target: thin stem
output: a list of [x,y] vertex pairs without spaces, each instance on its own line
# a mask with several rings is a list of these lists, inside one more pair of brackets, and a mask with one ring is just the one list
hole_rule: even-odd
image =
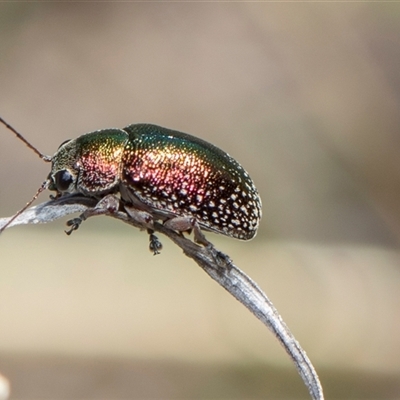
[[[193,259],[207,274],[224,288],[260,320],[276,337],[289,355],[308,389],[312,399],[317,400],[324,400],[323,391],[317,374],[311,362],[284,322],[273,304],[255,282],[236,266],[228,257],[223,255],[213,246],[203,247],[196,244],[190,240],[167,228],[164,225],[154,222],[154,230],[167,236],[182,249],[185,255]],[[7,227],[22,224],[50,222],[73,213],[83,212],[89,208],[94,207],[96,202],[91,199],[83,197],[70,197],[66,196],[29,208],[9,223]],[[108,213],[107,215],[136,227],[141,228],[140,224],[123,212]],[[10,218],[2,218],[0,222],[0,228],[9,222]]]

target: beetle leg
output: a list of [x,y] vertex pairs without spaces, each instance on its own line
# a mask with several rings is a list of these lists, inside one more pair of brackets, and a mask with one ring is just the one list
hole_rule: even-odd
[[139,210],[133,207],[127,206],[125,205],[124,207],[129,217],[142,226],[141,230],[146,229],[152,229],[153,227],[153,220],[154,222],[153,216],[149,213],[145,211]]
[[195,218],[191,217],[175,217],[164,222],[164,226],[176,231],[181,232],[189,231],[190,233],[193,229],[194,239],[195,242],[202,245],[208,249],[211,253],[215,261],[219,266],[224,267],[230,267],[232,263],[231,259],[225,254],[216,249],[212,243],[207,240]]
[[188,232],[190,233],[193,229],[194,237],[194,242],[201,244],[206,247],[212,244],[206,239],[205,234],[203,234],[199,225],[194,217],[175,217],[168,220],[163,224],[168,228],[180,232]]
[[74,231],[78,229],[81,223],[90,217],[99,215],[103,215],[116,212],[119,207],[119,200],[117,196],[111,195],[107,195],[98,202],[95,207],[88,209],[76,218],[67,221],[67,226],[72,227],[68,230],[64,232],[69,235]]
[[190,233],[192,229],[193,229],[195,220],[193,217],[174,217],[164,222],[164,226],[165,226],[170,229],[176,231],[180,233],[189,231]]
[[160,250],[162,249],[162,244],[156,235],[154,235],[154,231],[152,230],[153,226],[154,219],[152,215],[145,211],[137,209],[133,207],[125,206],[124,208],[128,214],[133,220],[141,225],[143,229],[147,229],[149,236],[149,248],[151,252],[155,255],[160,254]]

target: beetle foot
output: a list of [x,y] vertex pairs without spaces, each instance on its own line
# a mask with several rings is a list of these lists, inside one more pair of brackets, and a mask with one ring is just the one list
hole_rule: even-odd
[[226,254],[216,249],[214,245],[210,243],[208,246],[206,246],[213,258],[217,266],[223,270],[227,269],[229,271],[232,267],[233,263],[231,258]]
[[162,244],[159,240],[157,236],[150,230],[148,230],[149,236],[149,248],[152,253],[153,251],[153,255],[155,255],[160,254],[160,250],[163,248]]
[[78,217],[67,221],[67,225],[72,228],[65,232],[68,236],[74,231],[78,229],[82,222],[88,218],[93,216],[109,214],[114,213],[118,210],[119,206],[119,200],[116,196],[112,195],[107,195],[98,202],[94,208],[90,208],[85,211]]
[[67,235],[71,235],[72,232],[78,229],[80,225],[83,221],[84,219],[80,217],[78,217],[67,221],[66,225],[71,227],[71,229],[65,231],[65,232]]
[[154,220],[153,216],[149,213],[145,211],[137,209],[134,207],[124,205],[125,210],[130,218],[141,226],[141,230],[147,229],[149,236],[149,248],[151,252],[155,255],[160,254],[160,250],[163,248],[162,244],[156,235],[154,235],[153,227],[154,225]]
[[49,197],[51,200],[56,200],[60,198],[61,197],[61,193],[57,192],[57,193],[56,195],[50,194]]

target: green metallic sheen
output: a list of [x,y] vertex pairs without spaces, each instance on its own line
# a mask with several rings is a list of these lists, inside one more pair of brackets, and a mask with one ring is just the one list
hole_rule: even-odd
[[241,239],[250,239],[255,235],[261,215],[261,203],[257,190],[247,172],[230,156],[215,146],[194,136],[157,126],[145,124],[135,124],[123,129],[129,133],[129,140],[124,152],[123,163],[122,181],[144,204],[158,210],[163,210],[179,216],[193,215],[203,228]]
[[167,220],[177,216],[195,218],[201,228],[244,240],[251,239],[256,234],[261,216],[261,201],[257,190],[249,175],[240,164],[226,153],[210,143],[188,134],[149,124],[133,124],[122,129],[109,129],[92,132],[62,144],[52,159],[52,170],[49,176],[51,182],[50,189],[62,193],[78,193],[99,198],[108,193],[119,193],[124,203],[149,213],[156,219]]

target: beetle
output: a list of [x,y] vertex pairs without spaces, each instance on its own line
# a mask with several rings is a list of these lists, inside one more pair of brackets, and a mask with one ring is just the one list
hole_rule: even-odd
[[[77,138],[63,142],[52,157],[43,155],[10,125],[0,118],[1,122],[34,151],[46,162],[51,162],[51,170],[46,180],[33,198],[15,217],[24,211],[38,196],[45,189],[56,192],[55,199],[61,196],[78,194],[97,199],[99,205],[66,223],[72,228],[65,233],[69,234],[77,229],[83,220],[92,215],[122,210],[147,229],[150,236],[150,249],[157,255],[162,245],[153,234],[152,225],[155,220],[161,221],[168,227],[179,232],[193,231],[195,241],[204,245],[210,244],[205,238],[201,231],[209,231],[242,240],[251,240],[256,234],[262,214],[260,196],[250,176],[239,163],[228,154],[212,144],[189,134],[150,124],[131,124],[122,129],[114,128],[104,129],[84,134]],[[0,231],[5,229],[11,220]]]

